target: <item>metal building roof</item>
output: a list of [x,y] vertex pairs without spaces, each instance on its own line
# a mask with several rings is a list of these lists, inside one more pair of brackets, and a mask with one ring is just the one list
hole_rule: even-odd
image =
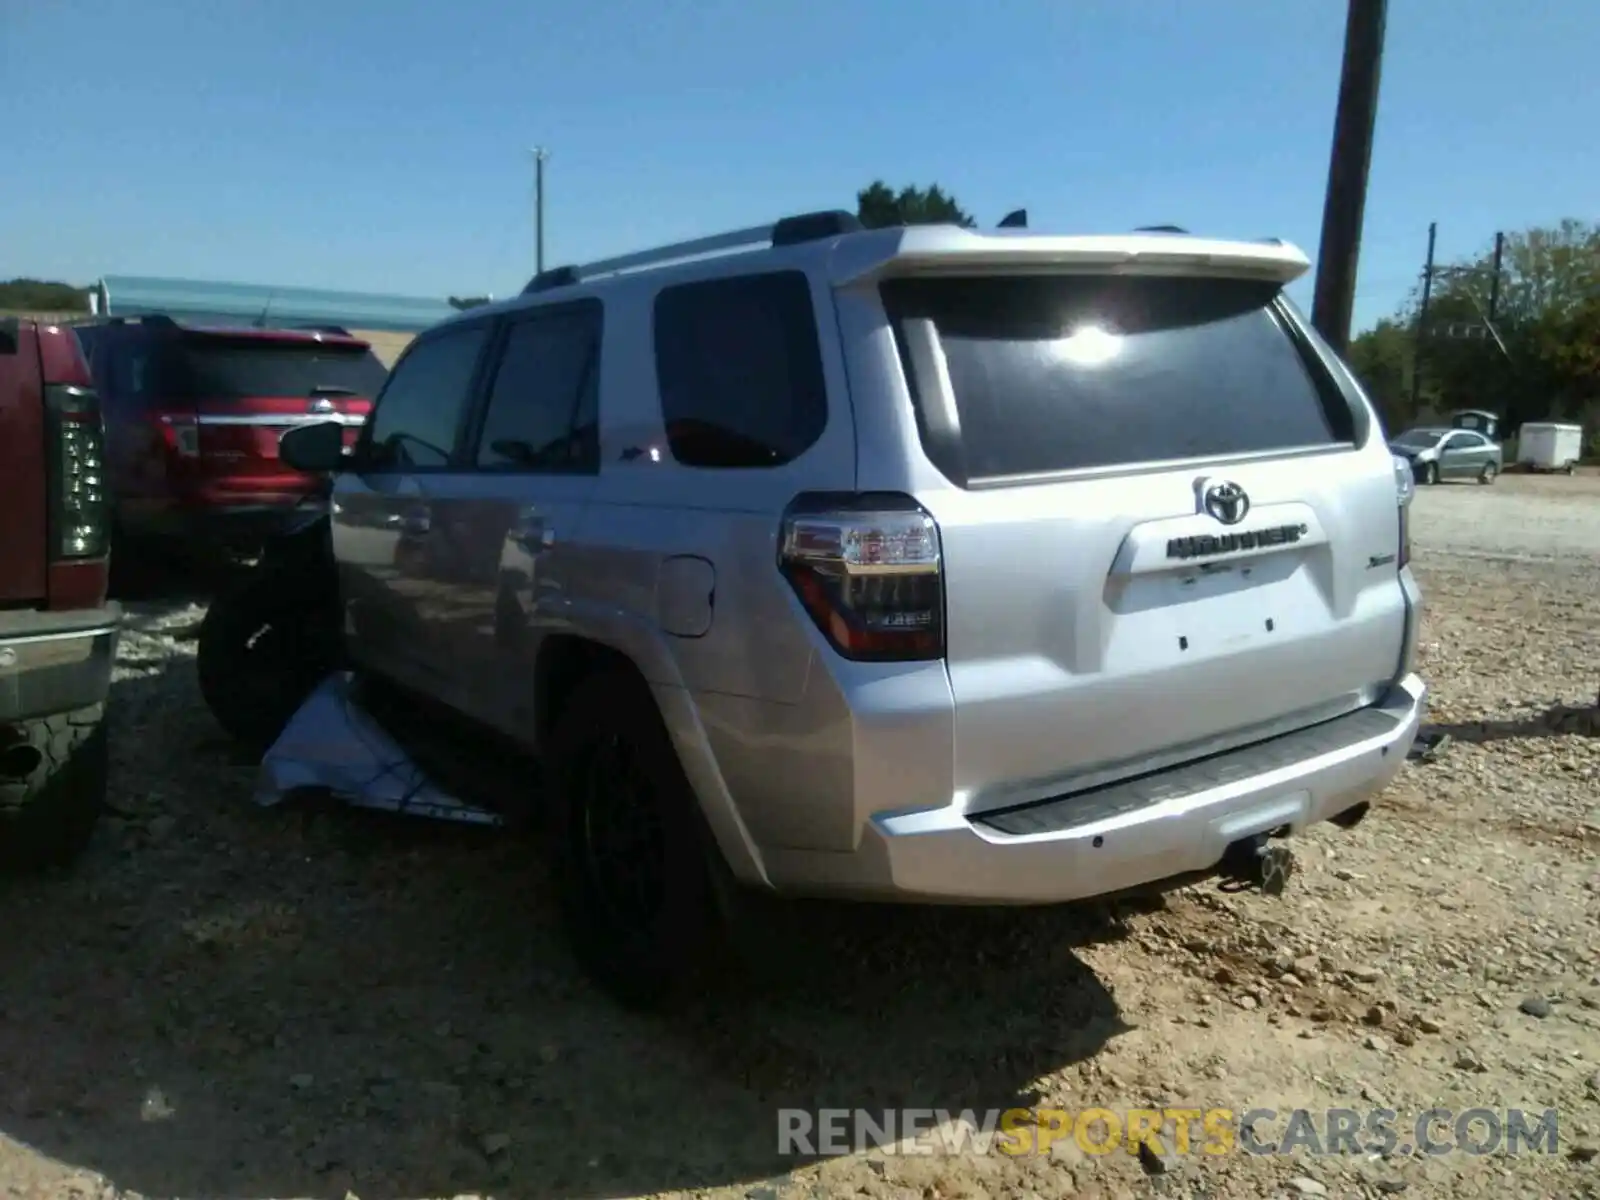
[[91,292],[91,303],[97,314],[115,316],[166,314],[178,319],[222,324],[305,325],[336,325],[351,329],[409,333],[419,332],[457,312],[446,300],[301,288],[126,276],[104,276]]

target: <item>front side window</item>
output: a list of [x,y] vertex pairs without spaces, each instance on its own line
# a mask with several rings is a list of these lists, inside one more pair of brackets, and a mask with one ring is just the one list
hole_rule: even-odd
[[369,469],[383,470],[440,469],[450,465],[460,423],[488,329],[485,323],[431,335],[413,344],[396,365],[367,422],[366,458]]

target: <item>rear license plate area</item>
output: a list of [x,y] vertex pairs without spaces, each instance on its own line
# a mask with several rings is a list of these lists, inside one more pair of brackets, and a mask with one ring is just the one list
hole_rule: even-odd
[[1276,590],[1267,580],[1259,579],[1259,565],[1233,563],[1176,572],[1160,580],[1161,609],[1168,617],[1177,652],[1205,654],[1232,650],[1273,635],[1279,626],[1274,601]]

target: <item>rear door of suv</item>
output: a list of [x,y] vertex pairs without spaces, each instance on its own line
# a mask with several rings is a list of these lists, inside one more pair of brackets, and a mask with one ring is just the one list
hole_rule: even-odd
[[880,287],[915,398],[917,435],[937,473],[924,471],[915,496],[938,521],[946,579],[946,660],[954,698],[956,786],[971,793],[974,810],[1049,796],[1156,769],[1342,714],[1372,702],[1397,674],[1405,635],[1406,602],[1397,572],[1400,532],[1393,465],[1365,405],[1348,395],[1274,281],[1208,277],[1202,262],[1174,275],[1069,273],[920,275],[885,280]]
[[563,620],[575,560],[582,562],[580,530],[599,478],[599,378],[603,309],[599,299],[587,298],[507,314],[495,338],[468,436],[462,471],[439,479],[433,531],[441,573],[448,579],[452,601],[448,618],[431,631],[442,651],[440,673],[450,680],[441,697],[459,710],[508,734],[531,740],[535,724],[534,691],[528,684],[542,638]]

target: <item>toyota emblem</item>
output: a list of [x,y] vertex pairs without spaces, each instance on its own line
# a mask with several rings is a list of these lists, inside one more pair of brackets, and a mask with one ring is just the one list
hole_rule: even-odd
[[1235,525],[1242,521],[1249,512],[1250,504],[1248,496],[1239,485],[1228,480],[1208,485],[1203,494],[1204,510],[1224,525]]
[[308,407],[308,411],[313,414],[328,414],[334,412],[335,407],[332,401],[325,397],[317,397],[311,401]]

